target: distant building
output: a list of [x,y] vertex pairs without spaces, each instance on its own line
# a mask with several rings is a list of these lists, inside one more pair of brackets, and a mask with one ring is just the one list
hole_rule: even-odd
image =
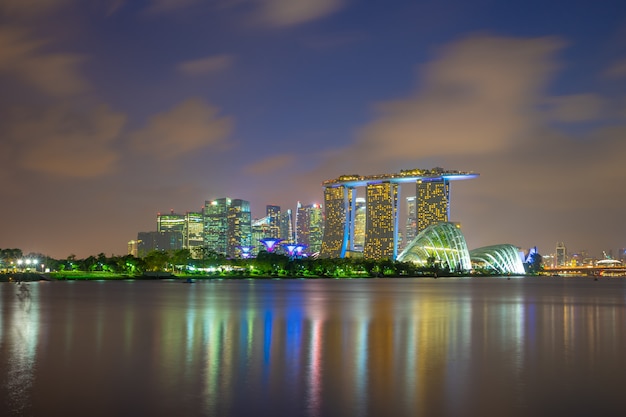
[[251,214],[249,202],[241,199],[234,199],[230,201],[227,214],[228,224],[227,235],[227,256],[232,257],[240,256],[241,247],[246,247],[252,244]]
[[280,232],[279,237],[282,241],[286,243],[290,243],[294,242],[293,220],[292,215],[292,211],[290,208],[285,211],[281,212],[280,217]]
[[417,235],[417,219],[416,196],[410,196],[406,198],[406,204],[407,212],[405,228],[404,244],[399,244],[399,248],[404,248],[408,242],[411,242]]
[[128,249],[127,254],[136,257],[138,257],[138,251],[139,247],[138,247],[141,242],[142,241],[136,240],[132,240],[128,242]]
[[187,212],[185,215],[185,220],[183,232],[183,248],[190,250],[192,256],[197,256],[198,252],[194,249],[204,246],[204,217],[202,212]]
[[322,206],[318,204],[312,204],[304,206],[299,202],[297,203],[296,220],[296,243],[303,245],[305,252],[311,254],[320,252],[323,234],[323,217]]
[[204,245],[208,250],[225,255],[227,253],[228,211],[231,199],[227,198],[221,198],[216,200],[206,201],[203,209],[204,225],[203,235]]
[[173,210],[168,214],[157,213],[157,232],[171,232],[171,242],[168,250],[178,250],[184,247],[185,214],[176,214]]
[[137,238],[137,257],[143,257],[152,251],[167,251],[180,249],[179,244],[180,233],[177,231],[165,231],[161,232],[157,231],[152,231],[148,232],[139,232]]
[[273,238],[281,238],[281,210],[280,206],[272,205],[266,205],[266,215],[268,218],[268,229],[266,237]]
[[353,250],[356,252],[363,252],[365,244],[365,235],[367,214],[366,207],[366,202],[365,198],[361,197],[357,197],[355,200],[354,225],[353,238]]
[[260,242],[263,239],[268,237],[270,229],[270,216],[266,216],[260,219],[253,219],[251,226],[251,240],[253,247],[250,254],[255,255],[264,247]]
[[397,223],[398,215],[397,208],[398,184],[385,181],[386,182],[372,183],[368,184],[366,188],[366,203],[367,217],[365,241],[365,245],[363,254],[364,258],[381,259],[387,258],[395,259],[397,255]]
[[567,262],[567,250],[563,242],[557,242],[556,246],[555,255],[555,267],[561,267],[566,266]]
[[446,178],[429,181],[418,181],[416,187],[416,222],[417,226],[416,233],[420,232],[429,226],[436,223],[449,221],[449,183]]
[[[442,222],[449,222],[450,203],[449,192],[449,182],[453,180],[469,179],[478,177],[477,173],[445,170],[440,167],[427,170],[417,169],[403,170],[398,173],[363,176],[355,174],[341,176],[335,179],[323,181],[325,216],[324,235],[320,257],[345,257],[347,253],[358,253],[360,242],[362,216],[356,207],[357,189],[365,186],[365,229],[362,253],[364,257],[378,259],[396,257],[400,243],[408,244],[418,233],[429,226]],[[417,195],[406,203],[409,205],[409,216],[404,232],[404,239],[400,240],[402,234],[398,228],[398,202],[399,190],[402,184],[414,185]]]
[[324,234],[320,255],[321,257],[340,258],[345,257],[351,235],[354,233],[353,212],[354,208],[353,197],[354,188],[343,185],[333,185],[325,187],[324,192],[325,221]]

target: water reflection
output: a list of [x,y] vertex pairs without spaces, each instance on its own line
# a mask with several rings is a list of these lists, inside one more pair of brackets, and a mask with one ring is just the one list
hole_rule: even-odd
[[176,282],[34,283],[28,305],[19,301],[11,284],[2,285],[0,333],[3,415],[81,415],[87,409],[92,416],[121,414],[237,416],[242,415],[310,416],[517,415],[603,411],[607,416],[626,406],[620,387],[626,382],[625,281],[553,280],[464,280],[216,281],[185,285]]

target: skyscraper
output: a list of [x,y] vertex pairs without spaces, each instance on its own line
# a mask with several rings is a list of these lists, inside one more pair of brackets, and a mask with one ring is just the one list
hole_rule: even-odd
[[416,233],[418,234],[429,226],[436,223],[449,221],[449,182],[446,178],[432,181],[417,181],[416,193],[417,201],[416,215],[417,219],[417,226]]
[[224,255],[227,253],[228,211],[231,201],[229,198],[221,198],[210,201],[206,201],[203,211],[204,217],[204,245],[207,249]]
[[567,261],[567,250],[563,242],[557,242],[556,247],[555,267],[561,267],[566,265]]
[[385,181],[386,182],[372,183],[366,185],[366,200],[367,214],[365,244],[363,255],[365,258],[380,259],[387,258],[394,259],[397,255],[397,206],[398,184]]
[[187,212],[185,215],[185,222],[183,232],[183,248],[190,250],[192,256],[198,256],[198,252],[193,249],[204,246],[204,220],[203,213],[199,212]]
[[353,244],[351,250],[358,252],[363,252],[365,243],[365,236],[367,212],[366,209],[366,202],[365,198],[361,197],[357,197],[355,200],[354,229],[353,238]]
[[325,187],[324,192],[325,222],[323,240],[320,253],[321,257],[341,258],[345,257],[351,232],[351,227],[353,233],[353,224],[352,217],[354,205],[353,196],[353,188],[343,185]]
[[403,248],[411,242],[417,235],[417,219],[416,200],[416,196],[410,196],[406,198],[407,217],[406,218],[405,233],[403,243],[399,246]]
[[293,221],[291,208],[286,210],[287,211],[281,212],[280,219],[280,233],[278,237],[283,240],[284,243],[290,243],[294,242]]
[[250,246],[252,237],[251,218],[250,203],[247,201],[238,199],[231,200],[227,215],[228,222],[227,239],[227,256],[232,257],[238,256],[240,251],[240,247],[245,246]]
[[184,247],[185,214],[176,214],[173,210],[168,214],[157,213],[157,232],[163,233],[168,232],[167,236],[169,237],[170,241],[166,248],[163,250],[178,250]]
[[262,237],[277,238],[281,238],[280,234],[281,230],[280,224],[281,220],[281,210],[280,206],[272,205],[266,205],[266,215],[268,218],[268,230],[267,235]]
[[[357,188],[366,187],[365,224],[365,237],[363,247],[363,256],[373,258],[396,258],[401,234],[398,228],[398,197],[401,184],[412,184],[416,189],[417,194],[413,201],[409,200],[409,219],[403,241],[407,243],[422,230],[432,224],[449,221],[449,181],[479,177],[477,173],[445,170],[441,168],[434,168],[429,170],[418,169],[402,170],[398,173],[363,176],[355,174],[342,176],[322,183],[324,190],[324,204],[326,211],[322,249],[320,255],[324,257],[344,257],[358,246],[359,239],[361,218],[356,209]],[[415,204],[415,216],[412,211],[412,204]]]
[[296,242],[305,246],[305,252],[311,254],[320,252],[323,234],[323,217],[322,206],[318,204],[303,205],[299,202],[297,203],[296,222]]

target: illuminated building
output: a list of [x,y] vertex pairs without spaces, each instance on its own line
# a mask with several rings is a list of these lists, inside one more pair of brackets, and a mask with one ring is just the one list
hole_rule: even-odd
[[408,244],[417,233],[432,224],[449,221],[449,181],[476,178],[478,174],[470,172],[451,171],[440,168],[427,170],[416,169],[410,170],[403,170],[399,173],[364,176],[356,175],[343,175],[336,179],[323,181],[325,215],[324,234],[320,256],[325,257],[344,257],[348,254],[360,249],[356,206],[357,188],[366,187],[365,229],[363,247],[363,256],[377,259],[386,258],[395,258],[398,251],[399,238],[401,234],[398,230],[398,201],[401,184],[412,184],[416,187],[415,208],[415,228],[411,220],[406,226],[406,235],[404,241]]
[[203,211],[204,217],[204,245],[207,249],[225,255],[227,252],[228,216],[228,211],[231,201],[228,197],[210,201],[206,201]]
[[566,265],[567,261],[567,250],[563,242],[557,242],[556,248],[555,265],[557,267],[561,267]]
[[417,233],[417,221],[416,200],[416,196],[410,196],[406,198],[407,214],[405,228],[404,244],[398,246],[403,248],[416,237]]
[[379,183],[371,183],[366,186],[366,208],[367,214],[365,240],[365,244],[363,254],[364,258],[381,259],[386,258],[395,259],[397,255],[397,206],[398,184],[386,181]]
[[341,258],[345,257],[349,241],[354,231],[352,216],[354,208],[353,192],[353,188],[343,185],[325,187],[324,192],[325,222],[323,239],[320,254],[321,257]]
[[199,212],[187,212],[185,215],[185,220],[183,232],[183,248],[190,250],[193,257],[196,253],[195,248],[202,247],[204,243],[204,220],[203,213]]
[[141,241],[136,240],[132,240],[128,242],[128,249],[127,254],[136,257],[138,257],[139,250],[139,246],[141,243]]
[[469,253],[465,239],[458,227],[451,223],[446,222],[442,222],[431,225],[417,235],[415,239],[407,245],[407,246],[398,257],[398,261],[409,262],[413,262],[422,266],[426,266],[432,263],[442,268],[447,268],[453,272],[458,272],[469,271],[471,268],[471,262]]
[[354,230],[354,251],[358,252],[362,252],[365,244],[366,217],[366,203],[365,198],[358,197],[355,199]]
[[418,233],[425,229],[429,226],[436,223],[449,221],[449,182],[446,178],[432,181],[417,181],[416,192],[416,221],[417,227],[416,232]]
[[281,213],[280,218],[280,233],[279,238],[286,242],[294,242],[293,224],[292,213],[291,209],[287,209],[286,211]]
[[280,206],[272,205],[266,205],[266,215],[268,218],[268,231],[265,237],[274,238],[281,238],[281,229],[280,225],[281,217],[281,210]]
[[308,248],[308,253],[315,253],[320,251],[322,242],[323,218],[322,207],[318,204],[313,204],[302,206],[300,202],[297,203],[296,220],[296,233],[295,242],[301,244]]
[[227,234],[227,256],[234,257],[238,255],[240,246],[241,247],[251,246],[252,238],[250,205],[248,201],[237,199],[232,199],[227,212],[228,225]]
[[[261,241],[268,236],[270,227],[270,218],[271,217],[267,216],[260,219],[253,219],[251,226],[251,242],[257,242]],[[256,246],[252,253],[256,255],[261,247]]]
[[183,248],[184,244],[185,214],[176,214],[173,210],[168,214],[157,213],[157,232],[169,232],[170,241],[168,247],[164,250],[178,250]]

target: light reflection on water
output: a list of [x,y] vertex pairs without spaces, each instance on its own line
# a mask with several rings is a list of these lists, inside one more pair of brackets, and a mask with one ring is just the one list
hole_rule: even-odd
[[15,284],[0,284],[0,415],[131,415],[244,416],[249,415],[300,416],[421,416],[558,415],[621,415],[626,406],[622,388],[626,382],[626,279],[600,279],[531,278],[510,280],[492,279],[392,279],[352,280],[210,281],[188,285],[177,282],[72,282],[30,283],[31,297],[20,301]]

